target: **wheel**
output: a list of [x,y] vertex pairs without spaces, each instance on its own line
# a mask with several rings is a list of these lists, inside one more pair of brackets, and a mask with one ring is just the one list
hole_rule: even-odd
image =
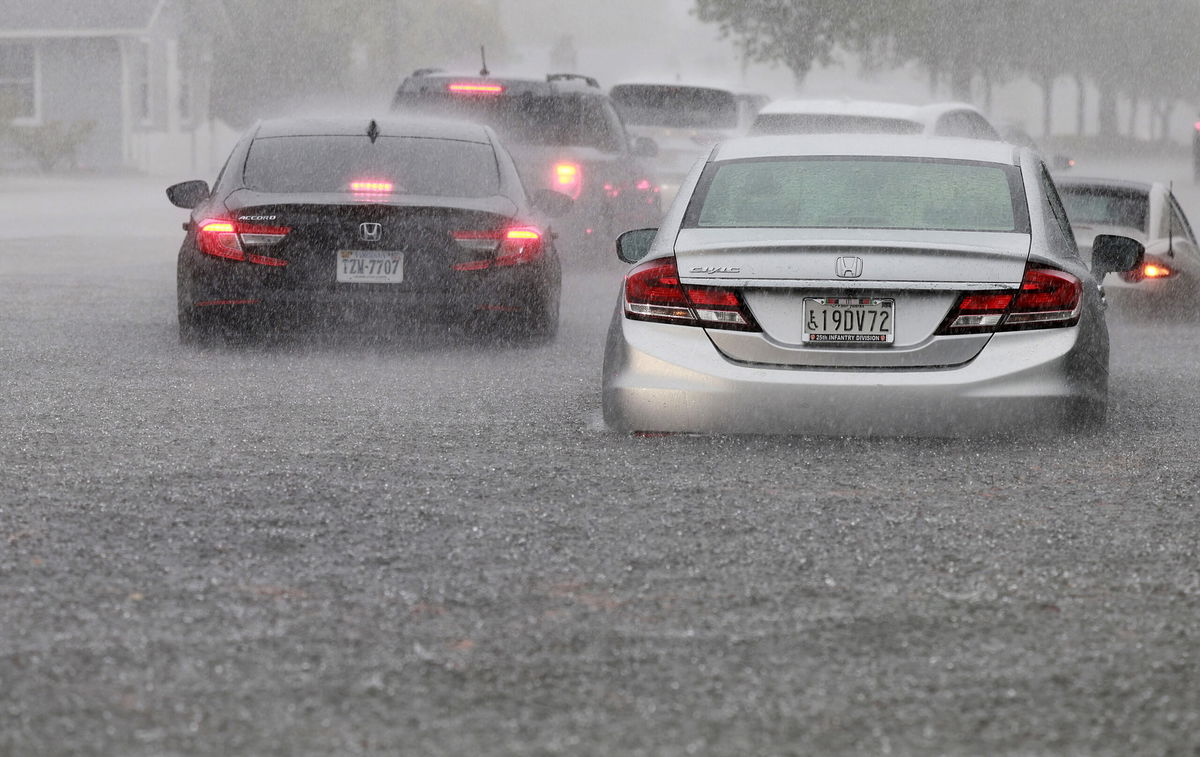
[[546,294],[538,300],[537,304],[529,308],[519,317],[514,334],[518,339],[527,343],[540,344],[548,343],[553,340],[557,333],[559,327],[560,309],[559,296]]
[[1067,426],[1072,432],[1081,433],[1087,435],[1100,433],[1104,430],[1107,423],[1107,416],[1108,404],[1106,399],[1099,401],[1082,401],[1073,405],[1067,420]]
[[512,343],[528,345],[544,344],[553,340],[557,333],[559,321],[559,297],[547,295],[539,298],[519,312],[491,312],[479,314],[472,322],[475,328],[502,343]]
[[180,306],[178,313],[178,326],[179,340],[181,344],[191,346],[207,346],[212,344],[216,341],[219,334],[219,330],[211,318],[203,316],[191,308],[187,308]]

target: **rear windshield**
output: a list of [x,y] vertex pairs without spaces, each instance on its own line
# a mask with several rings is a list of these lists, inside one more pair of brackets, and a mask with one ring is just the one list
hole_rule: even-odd
[[380,137],[373,144],[367,136],[297,136],[260,138],[252,142],[245,168],[244,178],[247,188],[274,193],[318,193],[351,191],[351,184],[358,182],[391,184],[393,193],[428,196],[463,197],[483,197],[498,194],[500,187],[499,170],[493,148],[487,144],[443,139]]
[[1149,198],[1146,192],[1122,188],[1086,187],[1059,186],[1060,195],[1070,220],[1073,224],[1117,226],[1138,229],[1145,232],[1147,228]]
[[587,147],[610,153],[620,152],[624,145],[624,135],[620,122],[610,106],[607,111],[599,98],[576,95],[537,95],[530,93],[493,96],[463,95],[428,91],[399,93],[394,104],[395,111],[415,110],[427,115],[471,121],[493,127],[507,142],[522,145]]
[[924,129],[922,124],[902,119],[832,114],[799,114],[763,113],[758,115],[750,132],[759,135],[804,134],[870,133],[890,134],[921,134]]
[[914,229],[1009,232],[1029,232],[1029,222],[1018,168],[987,163],[914,159],[825,157],[752,159],[708,165],[689,208],[685,225],[697,227]]
[[626,123],[633,125],[691,128],[733,129],[738,126],[737,98],[731,93],[724,90],[694,87],[656,85],[619,85],[612,88],[610,95]]

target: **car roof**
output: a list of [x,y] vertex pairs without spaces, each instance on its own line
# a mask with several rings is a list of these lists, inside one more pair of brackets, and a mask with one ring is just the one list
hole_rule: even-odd
[[1060,188],[1078,188],[1076,187],[1122,190],[1149,193],[1160,184],[1155,184],[1119,179],[1070,176],[1055,176],[1055,184]]
[[492,74],[483,75],[479,73],[457,73],[425,69],[414,73],[402,82],[399,89],[401,93],[427,92],[431,88],[441,94],[447,84],[457,82],[476,84],[497,84],[504,87],[503,95],[513,96],[527,93],[537,95],[550,95],[564,93],[586,93],[599,95],[603,94],[598,81],[593,77],[572,73],[552,73],[543,78],[515,76],[496,76]]
[[809,99],[778,100],[769,104],[760,111],[761,114],[824,115],[839,115],[893,119],[925,124],[931,123],[946,112],[964,110],[979,113],[978,109],[968,103],[947,102],[924,105],[918,105],[890,102],[861,100]]
[[737,138],[720,143],[712,154],[711,161],[720,161],[777,157],[830,156],[925,158],[939,160],[962,160],[1010,165],[1017,165],[1021,148],[1006,143],[983,140],[939,137],[854,134],[856,135],[774,135]]
[[727,93],[733,95],[743,94],[738,91],[726,87],[679,82],[671,82],[647,80],[632,80],[621,82],[610,88],[610,92],[619,88],[636,87],[648,87],[670,89],[702,90]]
[[433,138],[484,143],[491,143],[486,127],[471,122],[428,118],[405,118],[389,117],[376,119],[344,118],[289,118],[265,120],[260,122],[254,137],[261,138],[296,136],[350,136],[367,135],[371,123],[375,123],[380,136],[393,137]]

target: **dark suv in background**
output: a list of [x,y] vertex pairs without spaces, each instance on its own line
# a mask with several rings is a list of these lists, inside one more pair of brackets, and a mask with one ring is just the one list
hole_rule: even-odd
[[658,151],[652,140],[631,139],[614,106],[595,79],[573,74],[551,74],[544,79],[506,78],[452,75],[439,71],[421,70],[406,78],[397,91],[392,107],[394,112],[471,120],[495,128],[513,158],[525,184],[531,189],[547,188],[570,196],[576,203],[569,214],[555,223],[561,235],[560,249],[566,259],[607,256],[616,237],[623,231],[657,225],[661,214],[659,183],[648,162]]

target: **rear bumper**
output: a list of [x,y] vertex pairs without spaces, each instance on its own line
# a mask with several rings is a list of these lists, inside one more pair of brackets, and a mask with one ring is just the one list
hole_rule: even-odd
[[250,321],[267,320],[302,322],[347,316],[357,318],[365,313],[398,315],[414,321],[464,320],[482,311],[520,312],[558,297],[561,277],[556,256],[539,263],[487,271],[460,272],[444,286],[416,288],[405,284],[345,284],[329,283],[312,286],[288,286],[287,270],[211,259],[185,252],[181,258],[178,287],[180,308],[224,318]]
[[606,422],[616,430],[718,433],[770,433],[866,436],[872,435],[963,436],[1001,433],[1032,427],[1052,428],[1077,418],[1082,407],[1103,405],[1107,395],[1107,344],[1084,348],[1078,328],[997,334],[973,362],[952,368],[908,370],[815,370],[763,367],[734,363],[721,356],[701,329],[626,320],[618,314],[610,331],[604,366],[603,403]]

